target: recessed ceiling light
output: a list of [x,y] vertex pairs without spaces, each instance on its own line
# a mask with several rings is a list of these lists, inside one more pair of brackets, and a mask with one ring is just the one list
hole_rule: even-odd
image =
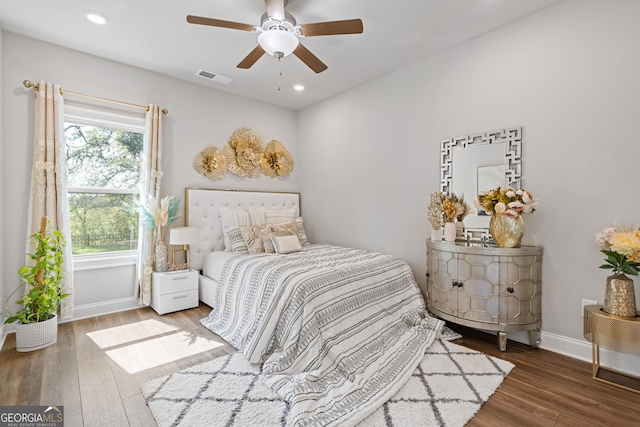
[[293,88],[297,91],[301,91],[305,89],[304,85],[300,84],[297,84],[293,85]]
[[86,18],[93,23],[100,25],[105,25],[108,21],[108,20],[107,16],[99,12],[90,10],[86,10],[84,13]]

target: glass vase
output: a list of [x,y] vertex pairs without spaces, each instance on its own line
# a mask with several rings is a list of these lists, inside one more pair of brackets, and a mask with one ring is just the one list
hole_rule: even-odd
[[637,317],[634,284],[633,280],[628,277],[623,273],[617,273],[607,277],[606,288],[603,311],[610,314],[626,317]]
[[167,270],[168,266],[168,247],[165,241],[161,240],[158,240],[155,245],[154,257],[154,261],[155,271],[163,272]]
[[519,246],[519,245],[524,233],[525,224],[521,214],[514,218],[503,215],[492,214],[490,218],[489,230],[497,246],[501,248],[511,248]]

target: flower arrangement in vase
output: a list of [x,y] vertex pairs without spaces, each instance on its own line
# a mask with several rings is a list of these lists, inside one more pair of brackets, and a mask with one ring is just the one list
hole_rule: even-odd
[[154,230],[155,249],[154,255],[155,271],[166,271],[168,264],[168,248],[166,242],[166,235],[169,225],[178,220],[178,213],[181,207],[181,199],[170,196],[166,196],[158,201],[154,196],[150,196],[146,204],[139,203],[141,218],[142,223]]
[[504,186],[485,192],[479,193],[475,201],[475,206],[479,209],[484,210],[487,214],[491,215],[490,224],[490,232],[498,247],[512,248],[519,245],[524,233],[524,221],[521,214],[529,214],[534,212],[536,208],[537,202],[529,191],[519,189],[515,189],[509,186]]
[[[445,241],[451,242],[456,240],[456,227],[455,223],[456,219],[462,220],[469,210],[469,206],[464,201],[464,196],[459,197],[454,194],[447,194],[440,192],[430,194],[430,204],[428,208],[428,218],[434,231],[437,231],[439,236],[439,230],[444,227],[444,233]],[[432,231],[432,240],[440,240],[439,238],[435,239]]]
[[608,227],[597,233],[595,239],[600,248],[602,253],[606,255],[605,262],[600,268],[613,270],[613,275],[607,277],[607,283],[603,311],[612,314],[627,317],[637,317],[633,279],[627,278],[626,274],[637,276],[640,269],[640,229],[634,228],[628,229],[613,227]]

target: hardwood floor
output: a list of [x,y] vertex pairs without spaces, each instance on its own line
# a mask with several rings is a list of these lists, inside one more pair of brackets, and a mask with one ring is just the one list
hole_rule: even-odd
[[[194,309],[158,316],[150,307],[61,324],[57,343],[45,349],[28,353],[16,353],[14,334],[9,335],[0,353],[0,405],[64,405],[65,426],[156,426],[140,392],[141,385],[151,380],[235,351],[231,346],[199,324],[199,320],[211,311],[206,305]],[[591,380],[591,364],[515,342],[509,340],[507,352],[498,352],[494,336],[463,327],[451,326],[465,336],[456,343],[511,361],[516,366],[495,393],[470,422],[467,426],[634,426],[640,424],[640,395]]]
[[635,393],[592,380],[592,364],[541,349],[534,349],[525,344],[509,341],[506,352],[500,352],[496,346],[496,336],[456,325],[450,327],[462,334],[463,338],[453,342],[512,362],[516,366],[507,377],[496,392],[470,421],[466,426],[554,426],[558,427],[577,426],[640,426],[640,394]]
[[235,352],[231,346],[199,324],[199,320],[209,314],[211,309],[204,304],[197,308],[159,316],[150,307],[59,324],[57,344],[35,352],[20,353],[15,350],[15,334],[9,335],[0,353],[0,405],[64,405],[65,426],[128,427],[157,426],[140,392],[140,386],[152,379],[164,376],[211,359]]

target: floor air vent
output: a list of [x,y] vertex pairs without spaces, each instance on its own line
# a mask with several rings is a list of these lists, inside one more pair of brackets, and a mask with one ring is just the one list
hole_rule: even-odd
[[227,84],[231,82],[233,79],[201,69],[199,69],[196,73],[196,75],[209,80],[223,84]]

